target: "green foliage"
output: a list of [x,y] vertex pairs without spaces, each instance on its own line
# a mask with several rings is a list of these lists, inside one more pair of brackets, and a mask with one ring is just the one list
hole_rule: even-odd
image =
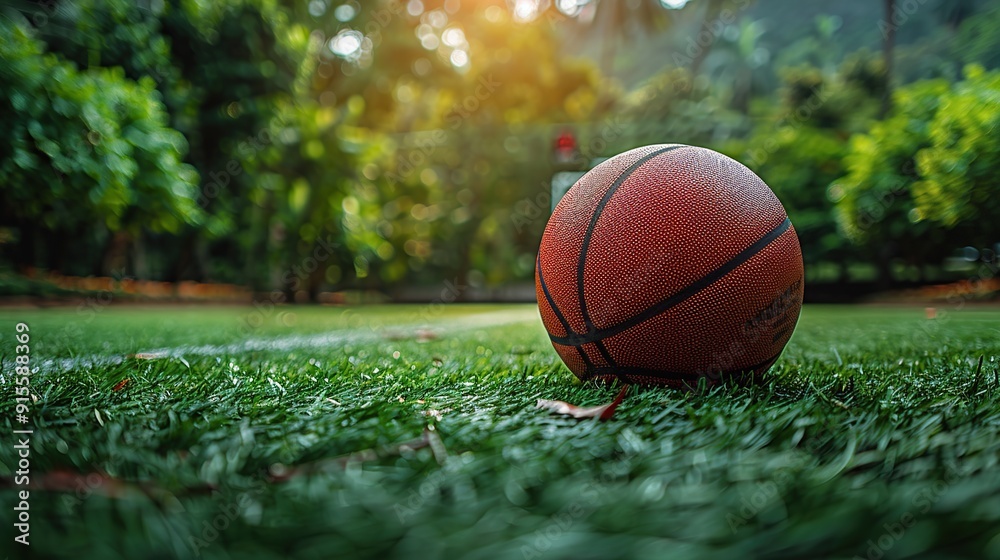
[[621,152],[636,146],[674,141],[695,145],[717,145],[745,133],[748,127],[744,116],[730,109],[728,98],[713,94],[709,80],[693,78],[687,69],[671,68],[654,75],[624,95],[617,109],[616,121],[620,122],[625,132],[614,146]]
[[[463,30],[470,62],[467,68],[454,68],[443,56],[418,49],[399,37],[410,37],[421,24],[419,18],[396,17],[381,31],[383,64],[352,66],[350,79],[340,80],[335,69],[343,61],[327,56],[321,60],[314,85],[320,98],[332,92],[339,101],[336,111],[343,116],[338,136],[358,159],[348,185],[335,207],[342,210],[343,228],[354,261],[353,272],[367,285],[410,279],[423,282],[447,277],[461,284],[531,279],[535,252],[546,214],[528,219],[517,214],[519,204],[548,192],[551,174],[550,143],[560,122],[600,122],[616,92],[602,84],[595,66],[584,61],[569,61],[559,53],[559,43],[546,22],[518,25],[503,16],[497,21],[488,20],[481,12],[471,11],[450,15],[446,26]],[[589,150],[588,157],[611,155],[606,143],[600,153]]]
[[952,85],[943,80],[918,82],[897,90],[894,95],[895,110],[889,118],[874,125],[868,133],[852,138],[850,151],[845,159],[847,174],[831,187],[831,195],[837,203],[838,221],[848,237],[871,248],[891,246],[884,256],[900,256],[915,262],[927,262],[940,257],[953,247],[978,242],[991,243],[998,231],[992,220],[985,218],[996,213],[996,187],[992,179],[998,160],[998,146],[991,132],[1000,118],[996,100],[1000,94],[997,75],[970,66],[965,81]]
[[[987,243],[995,233],[982,224],[995,207],[988,173],[997,166],[990,136],[993,83],[969,80],[952,109],[932,114],[915,102],[915,113],[872,128],[868,144],[849,136],[867,131],[888,83],[880,56],[863,48],[879,31],[857,31],[841,23],[869,18],[878,9],[858,1],[824,7],[828,15],[792,13],[787,3],[712,0],[673,10],[653,0],[592,3],[566,15],[566,5],[552,2],[533,18],[515,14],[513,2],[462,3],[377,1],[369,4],[262,0],[131,2],[127,0],[65,0],[32,19],[9,11],[19,24],[3,47],[1,124],[9,124],[11,141],[0,146],[0,221],[5,261],[20,269],[39,266],[76,274],[108,273],[124,267],[132,276],[170,280],[195,279],[249,284],[258,292],[280,289],[288,295],[344,288],[390,289],[408,283],[435,283],[445,276],[473,286],[531,279],[534,254],[548,211],[547,193],[553,172],[568,166],[550,161],[551,141],[563,130],[573,129],[581,149],[574,168],[644,143],[681,142],[718,148],[749,164],[773,187],[793,217],[809,264],[892,258],[931,263],[952,243]],[[955,58],[992,65],[992,12],[974,1],[922,9],[900,21],[896,77],[953,76]],[[326,243],[337,249],[305,276],[291,273]],[[352,53],[333,52],[340,33],[353,34],[359,43]],[[920,123],[927,129],[903,140],[894,130]],[[634,32],[670,28],[662,40]],[[840,202],[838,231],[827,193]],[[860,151],[884,150],[886,162]],[[860,250],[844,243],[845,235],[863,243]],[[626,76],[634,87],[622,88],[615,76]]]
[[995,69],[1000,68],[1000,36],[996,31],[1000,23],[1000,8],[995,8],[982,14],[969,18],[963,22],[952,42],[952,55],[959,60],[967,64],[979,64],[984,66],[988,69]]
[[[81,237],[95,240],[99,252],[84,251],[79,260],[111,262],[117,253],[146,254],[142,261],[159,261],[159,275],[172,279],[190,277],[256,283],[267,274],[267,266],[254,266],[252,255],[267,251],[266,238],[275,212],[266,203],[270,195],[257,178],[268,171],[261,161],[265,153],[273,153],[288,128],[274,122],[277,112],[303,93],[303,75],[308,68],[308,32],[290,21],[273,1],[184,2],[170,1],[145,6],[124,0],[71,0],[47,12],[35,31],[53,57],[73,62],[89,74],[122,76],[140,83],[148,103],[167,106],[160,125],[172,127],[170,139],[182,139],[191,188],[176,191],[183,196],[187,218],[178,223],[162,207],[172,199],[155,197],[155,192],[140,193],[141,204],[154,218],[148,220],[139,213],[121,243],[109,243],[99,230]],[[167,226],[177,236],[167,247],[142,242]],[[33,254],[19,256],[18,265],[39,264],[58,267],[58,262],[38,262]],[[152,271],[132,261],[129,265],[136,275],[148,277]],[[164,187],[154,176],[143,182],[150,190]],[[161,165],[156,161],[136,161],[138,168]],[[78,96],[88,96],[88,90],[80,90]]]
[[919,150],[927,147],[929,122],[948,88],[948,83],[940,79],[913,84],[894,92],[894,114],[885,120],[875,123],[867,134],[857,135],[851,139],[849,152],[843,160],[847,174],[830,187],[830,195],[836,204],[838,224],[849,239],[865,246],[877,256],[879,262],[885,262],[897,255],[920,261],[942,256],[947,249],[938,231],[917,219],[911,188],[917,177],[915,158]]
[[0,176],[4,211],[9,221],[41,221],[47,228],[69,233],[94,222],[103,222],[109,230],[178,231],[183,224],[197,224],[201,213],[192,200],[198,174],[181,162],[188,145],[183,136],[168,127],[166,114],[149,79],[137,83],[125,78],[120,70],[102,68],[82,71],[52,55],[43,54],[41,47],[20,25],[0,24],[6,39],[0,47],[0,96],[11,101],[0,107],[0,121],[9,140],[0,146]]
[[828,186],[844,173],[843,159],[848,150],[848,138],[852,132],[865,130],[875,117],[881,92],[877,81],[871,77],[879,72],[862,52],[851,56],[833,73],[811,66],[798,66],[782,71],[781,104],[758,117],[757,125],[746,140],[729,143],[725,148],[762,177],[782,201],[796,229],[807,265],[834,263],[841,265],[841,275],[846,274],[843,266],[857,258],[838,231],[833,216],[833,205],[826,193]]
[[919,151],[915,157],[920,178],[913,186],[917,218],[929,221],[939,227],[958,229],[968,242],[988,246],[1000,239],[1000,226],[995,219],[1000,213],[1000,186],[996,179],[1000,163],[1000,137],[996,134],[1000,127],[1000,71],[986,72],[978,65],[966,68],[966,79],[954,85],[941,100],[927,131],[930,146]]

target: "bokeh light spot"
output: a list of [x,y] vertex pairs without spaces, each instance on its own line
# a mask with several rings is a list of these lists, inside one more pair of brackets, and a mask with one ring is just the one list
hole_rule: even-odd
[[330,40],[329,47],[332,52],[336,55],[345,58],[349,58],[358,53],[362,44],[363,36],[359,31],[349,29],[340,32]]
[[450,60],[453,65],[460,68],[468,65],[469,59],[468,55],[465,51],[461,50],[456,50],[450,55]]
[[494,23],[498,23],[502,21],[503,17],[503,10],[499,6],[494,5],[487,7],[484,13],[485,17],[489,22]]
[[349,4],[344,4],[337,7],[334,11],[334,15],[336,19],[342,22],[347,22],[354,18],[356,14],[356,9]]
[[538,14],[539,8],[537,0],[515,0],[513,12],[515,21],[522,23],[530,22],[536,18]]
[[453,47],[460,47],[465,44],[466,41],[464,33],[461,28],[454,27],[450,27],[443,32],[442,37],[443,44]]
[[440,10],[435,10],[428,13],[426,17],[428,23],[436,28],[441,28],[445,27],[448,21],[447,15],[444,11]]
[[422,57],[414,61],[413,66],[412,64],[413,73],[421,77],[425,76],[431,72],[432,66],[430,60]]
[[323,0],[311,0],[308,5],[308,12],[314,17],[320,17],[326,12],[327,6],[326,2]]

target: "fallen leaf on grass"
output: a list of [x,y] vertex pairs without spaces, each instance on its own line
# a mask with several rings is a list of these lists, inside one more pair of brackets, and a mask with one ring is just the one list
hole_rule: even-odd
[[440,437],[434,429],[433,426],[429,426],[425,432],[426,439],[435,459],[439,465],[443,465],[447,459],[448,455],[446,447]]
[[146,353],[137,353],[126,357],[133,358],[139,360],[153,360],[165,358],[170,355],[166,352],[150,352]]
[[438,338],[438,334],[432,330],[428,329],[420,328],[413,331],[400,331],[396,330],[385,332],[382,336],[388,340],[396,341],[413,339],[420,343],[424,343]]
[[[207,484],[184,488],[168,490],[149,480],[129,480],[112,477],[101,471],[83,473],[61,468],[32,476],[27,488],[32,490],[73,493],[79,500],[82,496],[96,494],[115,499],[141,495],[145,495],[158,503],[176,501],[176,496],[208,494],[218,489],[213,485]],[[15,488],[15,482],[13,477],[0,477],[0,488]]]
[[124,378],[115,385],[112,389],[113,392],[117,392],[121,390],[129,383],[130,379],[128,378]]
[[440,422],[441,420],[441,411],[433,409],[424,411],[424,416],[428,416]]
[[417,342],[428,342],[437,339],[438,335],[434,331],[427,329],[418,329],[416,332],[416,338]]
[[579,419],[590,418],[598,418],[603,421],[611,418],[618,406],[624,398],[628,391],[630,385],[625,385],[614,400],[610,403],[598,406],[588,407],[582,407],[568,403],[564,401],[540,399],[537,401],[536,408],[545,409],[554,414],[564,415]]

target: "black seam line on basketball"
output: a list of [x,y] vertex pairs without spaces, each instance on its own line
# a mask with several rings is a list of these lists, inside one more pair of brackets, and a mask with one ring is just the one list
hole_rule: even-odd
[[647,320],[679,304],[707,287],[747,261],[776,239],[791,227],[790,219],[786,217],[781,223],[756,242],[745,249],[728,261],[678,292],[656,303],[625,321],[602,329],[593,330],[585,334],[577,334],[573,333],[565,337],[559,337],[550,334],[550,341],[563,345],[576,346],[599,340],[615,335]]
[[596,368],[591,360],[582,346],[576,346],[575,348],[583,361],[585,366],[585,371],[590,372],[594,371]]
[[[614,371],[614,376],[620,381],[627,384],[631,382],[627,379],[627,375],[620,375],[619,372],[620,369],[614,359],[601,340],[597,340],[595,344],[599,352],[608,364],[607,368],[612,368]],[[592,375],[596,374],[596,371],[606,368],[594,368],[592,371]],[[582,348],[582,346],[578,346],[577,348]]]
[[[638,376],[683,380],[712,374],[684,374],[651,368],[631,367],[626,366],[613,368],[609,367],[597,367],[592,374],[582,379],[582,381],[586,381],[602,375],[613,375],[617,378],[621,379],[620,375],[629,376]],[[779,352],[770,358],[758,364],[735,370],[721,372],[721,375],[731,375],[737,373],[755,372],[759,369],[777,360],[785,349],[783,347]],[[611,371],[614,369],[618,371]]]
[[578,297],[582,314],[588,334],[593,333],[595,329],[588,312],[584,296],[584,274],[586,257],[592,234],[601,213],[619,187],[626,181],[631,174],[648,161],[664,153],[687,146],[681,145],[673,145],[656,151],[641,158],[628,167],[612,184],[600,201],[593,214],[586,230],[581,249],[578,265]]
[[[540,258],[540,253],[536,258],[536,268],[538,275],[540,285],[547,302],[554,312],[557,318],[563,326],[565,331],[569,334],[575,334],[569,326],[568,322],[556,305],[549,291],[545,282],[541,267]],[[581,346],[577,346],[576,349],[584,362],[587,372],[592,372],[594,369],[594,365],[587,354]]]
[[607,362],[609,367],[618,367],[615,361],[601,340],[597,340],[595,344],[598,350],[601,355]]
[[549,291],[545,282],[541,267],[540,258],[540,252],[536,259],[536,268],[538,273],[539,281],[544,295],[549,305],[553,310],[557,318],[564,328],[568,335],[576,334],[570,329],[568,322],[556,305]]

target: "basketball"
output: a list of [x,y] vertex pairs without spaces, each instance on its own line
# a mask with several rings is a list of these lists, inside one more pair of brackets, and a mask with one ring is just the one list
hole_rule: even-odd
[[586,380],[693,387],[703,377],[711,384],[727,378],[759,379],[779,357],[796,325],[803,299],[803,261],[796,233],[780,201],[765,183],[744,165],[720,153],[700,147],[675,144],[639,147],[606,160],[582,176],[558,203],[544,230],[536,263],[536,294],[541,317],[556,352],[577,377]]

